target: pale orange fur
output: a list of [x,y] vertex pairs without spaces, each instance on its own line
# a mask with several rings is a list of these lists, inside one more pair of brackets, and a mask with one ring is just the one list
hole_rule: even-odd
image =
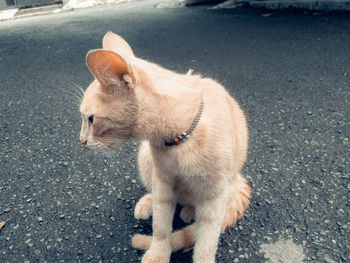
[[[139,200],[135,208],[135,218],[145,219],[153,215],[153,236],[135,235],[132,241],[133,246],[147,251],[142,260],[143,263],[168,262],[172,251],[194,247],[194,263],[215,263],[215,256],[220,232],[234,224],[237,219],[242,217],[249,204],[250,188],[240,172],[246,159],[248,144],[248,131],[244,114],[238,104],[220,84],[211,79],[190,74],[178,74],[157,65],[135,57],[129,45],[121,37],[109,32],[103,38],[103,49],[90,51],[87,56],[87,64],[96,79],[91,84],[86,91],[80,107],[82,117],[81,142],[91,147],[113,149],[132,138],[141,140],[138,161],[141,179],[149,193]],[[165,146],[164,142],[170,140],[188,129],[199,110],[202,98],[204,104],[203,111],[197,126],[187,141],[177,146]],[[172,233],[172,221],[176,203],[184,205],[181,217],[186,221],[196,220],[193,224]]]

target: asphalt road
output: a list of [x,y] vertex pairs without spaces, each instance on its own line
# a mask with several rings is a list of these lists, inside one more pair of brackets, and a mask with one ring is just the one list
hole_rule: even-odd
[[[92,79],[84,61],[87,50],[101,47],[101,39],[105,32],[110,30],[123,36],[132,46],[135,54],[177,71],[185,73],[191,68],[224,84],[245,110],[250,128],[250,150],[244,173],[253,189],[252,205],[242,220],[221,237],[216,262],[331,262],[350,262],[350,163],[350,86],[350,17],[346,15],[275,12],[270,16],[261,16],[267,11],[249,10],[208,10],[204,7],[156,9],[153,2],[124,4],[0,22],[0,221],[7,221],[0,231],[0,262],[139,262],[143,253],[131,248],[130,241],[133,233],[151,233],[151,220],[139,221],[133,218],[133,207],[144,191],[138,178],[135,160],[138,142],[131,142],[114,155],[113,160],[85,148],[79,142],[80,119],[76,98],[71,94],[77,92],[77,86],[85,88]],[[171,262],[191,262],[191,253],[178,252],[172,256]],[[177,218],[175,228],[182,226]]]

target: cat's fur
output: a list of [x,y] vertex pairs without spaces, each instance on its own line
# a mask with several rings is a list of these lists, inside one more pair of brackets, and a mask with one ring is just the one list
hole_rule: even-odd
[[[143,263],[168,263],[172,251],[194,246],[193,262],[198,263],[214,263],[220,232],[235,223],[236,219],[241,218],[249,204],[250,188],[240,172],[246,159],[248,144],[248,131],[244,114],[239,105],[222,86],[213,80],[189,73],[185,75],[175,73],[157,65],[135,57],[130,47],[121,37],[109,32],[103,38],[103,49],[90,51],[87,55],[87,66],[96,78],[86,90],[80,108],[82,117],[81,142],[92,147],[115,148],[132,138],[142,140],[138,156],[139,169],[142,181],[149,193],[140,199],[135,208],[135,218],[146,219],[153,215],[153,236],[134,235],[132,243],[134,247],[147,250],[142,260]],[[165,141],[169,141],[189,128],[200,108],[201,98],[203,98],[204,108],[197,126],[187,141],[175,146],[164,146]],[[177,202],[185,206],[180,215],[187,223],[194,219],[194,223],[172,234],[172,221]]]

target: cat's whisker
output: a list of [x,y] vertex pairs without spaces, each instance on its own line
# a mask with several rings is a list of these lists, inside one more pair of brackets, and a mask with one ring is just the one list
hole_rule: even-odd
[[99,146],[98,148],[99,152],[104,153],[102,154],[115,165],[117,165],[117,163],[115,159],[113,157],[109,150],[109,147],[108,147],[102,143],[101,142],[97,142],[99,143],[95,143]]
[[104,148],[104,152],[108,159],[116,166],[117,166],[117,162],[116,161],[109,151],[108,150],[107,148]]
[[78,89],[82,95],[83,93],[84,95],[84,91],[85,92],[83,88],[77,84],[76,83],[63,80],[64,83],[68,85],[69,85],[74,88],[78,88]]
[[68,82],[66,81],[62,81],[67,85],[65,86],[70,86],[71,89],[68,90],[63,87],[60,87],[60,91],[61,89],[63,92],[72,96],[77,100],[72,102],[75,104],[80,105],[80,104],[82,100],[84,95],[84,91],[83,88],[73,83]]
[[[80,88],[76,88],[78,87],[68,82],[65,82],[66,85],[64,86],[68,86],[68,87],[72,89],[70,90],[69,91],[71,92],[77,96],[79,97],[83,97],[84,93],[84,91],[79,87]],[[68,90],[64,90],[66,89],[63,90],[67,92]]]
[[75,83],[71,82],[72,83],[68,83],[71,85],[78,89],[79,90],[77,90],[80,95],[83,96],[85,92],[85,90],[83,89],[84,88]]
[[71,97],[68,98],[72,104],[78,107],[79,109],[81,102],[82,98],[78,97],[76,94],[69,92],[71,91],[63,90],[62,88],[63,91],[72,96],[73,96],[73,98]]
[[62,92],[63,91],[67,94],[72,96],[80,102],[82,99],[82,97],[72,91],[66,90],[62,88]]
[[68,103],[76,110],[80,111],[81,103],[77,101],[72,100],[68,100],[67,103]]

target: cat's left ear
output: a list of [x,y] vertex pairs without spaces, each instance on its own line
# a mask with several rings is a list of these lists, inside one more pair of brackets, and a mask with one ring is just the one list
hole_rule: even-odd
[[89,69],[99,82],[102,86],[103,90],[108,92],[117,91],[125,91],[130,89],[134,87],[135,83],[135,77],[133,72],[130,66],[125,59],[118,54],[112,51],[106,50],[92,50],[88,52],[86,59],[86,63]]
[[108,32],[104,35],[103,40],[103,49],[106,50],[110,50],[122,55],[125,58],[134,58],[134,54],[131,48],[127,42],[121,37],[111,32]]

